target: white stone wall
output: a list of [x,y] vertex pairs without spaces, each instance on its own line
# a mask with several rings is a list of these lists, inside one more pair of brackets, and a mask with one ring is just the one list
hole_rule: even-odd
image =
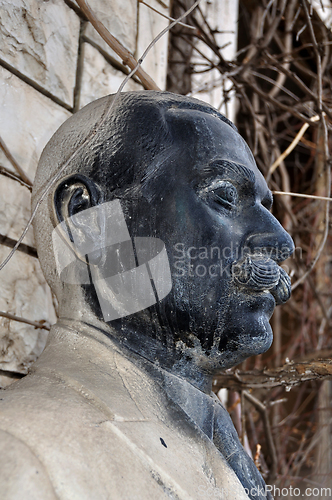
[[[202,0],[200,7],[215,34],[215,38],[219,47],[222,47],[221,54],[226,61],[230,61],[234,59],[237,48],[238,13],[239,5],[238,0]],[[194,74],[192,82],[192,96],[202,100],[208,102],[231,120],[235,121],[236,108],[235,93],[227,91],[232,88],[231,82],[227,79],[227,75],[223,76],[215,69],[206,73]],[[197,47],[212,61],[217,63],[216,57],[212,50],[207,47],[203,42],[198,42]],[[207,63],[195,50],[192,62],[197,63]]]
[[[55,131],[71,114],[96,98],[115,92],[125,76],[120,58],[112,51],[80,13],[75,4],[69,0],[0,0],[0,135],[12,155],[32,181],[42,149]],[[41,272],[37,259],[18,250],[10,262],[0,273],[0,310],[33,321],[45,321],[50,324],[56,321],[52,296]],[[154,36],[168,24],[167,20],[136,0],[90,0],[89,4],[111,33],[116,36],[126,48],[139,58]],[[6,386],[12,379],[6,376],[6,371],[25,373],[31,364],[42,351],[47,337],[47,330],[0,317],[0,386]],[[13,179],[0,175],[0,234],[17,240],[30,215],[30,191]],[[163,37],[142,65],[161,88],[165,88],[167,51],[167,37]],[[159,11],[168,14],[168,3],[164,1],[145,0]],[[0,149],[0,166],[16,172],[10,162]],[[125,90],[143,89],[142,85],[131,79]],[[30,229],[23,243],[34,247],[33,233]],[[10,250],[6,245],[0,245],[0,261],[4,259]]]
[[[42,149],[55,131],[71,114],[90,102],[105,95],[116,92],[125,75],[122,61],[108,46],[85,18],[72,0],[0,0],[0,135],[14,158],[32,182]],[[37,258],[18,250],[10,262],[0,273],[0,310],[35,322],[44,321],[48,324],[54,323],[56,319],[52,296],[41,272]],[[168,20],[137,0],[88,0],[94,12],[112,34],[138,59],[155,36],[168,25]],[[2,317],[0,311],[0,387],[7,384],[13,379],[6,376],[6,372],[26,373],[30,365],[42,351],[47,337],[47,330]],[[0,243],[2,234],[17,241],[30,215],[30,191],[13,179],[0,175]],[[234,32],[217,35],[220,44],[231,41],[223,55],[227,58],[232,58],[236,49],[237,0],[202,0],[201,8],[207,15],[210,23],[220,31],[225,30]],[[164,36],[153,48],[143,63],[143,67],[161,89],[165,89],[168,36]],[[193,95],[218,107],[222,99],[220,73],[195,78]],[[169,0],[144,0],[161,14],[169,15]],[[16,172],[11,163],[0,149],[0,167]],[[137,80],[131,79],[124,90],[143,89],[142,85]],[[33,231],[29,230],[24,242],[27,246],[34,247]],[[0,244],[0,262],[8,255],[10,247]],[[220,109],[232,118],[232,107]]]

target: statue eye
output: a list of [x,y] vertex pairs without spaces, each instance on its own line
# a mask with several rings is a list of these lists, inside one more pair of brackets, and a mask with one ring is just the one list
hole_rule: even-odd
[[237,202],[238,198],[237,190],[234,185],[227,181],[221,181],[212,191],[214,201],[222,205],[230,208],[235,206]]

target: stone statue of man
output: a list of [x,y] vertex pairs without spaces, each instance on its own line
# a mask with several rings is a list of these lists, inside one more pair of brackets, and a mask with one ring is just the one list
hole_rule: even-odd
[[137,499],[141,500],[218,498],[232,500],[272,498],[257,469],[240,444],[229,415],[212,392],[213,375],[269,348],[273,339],[269,320],[276,305],[289,299],[290,280],[279,264],[293,252],[293,241],[270,212],[272,197],[249,149],[232,123],[210,106],[197,100],[164,92],[144,91],[106,97],[91,103],[64,123],[46,146],[38,166],[33,193],[33,208],[47,188],[47,193],[39,207],[34,226],[39,259],[46,278],[58,300],[59,319],[50,332],[47,347],[28,375],[2,393],[0,403],[0,496],[2,500]]

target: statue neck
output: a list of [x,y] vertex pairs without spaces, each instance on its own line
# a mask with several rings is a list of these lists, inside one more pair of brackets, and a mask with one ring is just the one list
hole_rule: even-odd
[[133,324],[119,320],[108,324],[98,320],[91,321],[91,317],[86,321],[82,321],[71,319],[62,319],[60,322],[99,341],[105,336],[115,343],[119,350],[127,357],[132,359],[138,363],[145,362],[152,365],[186,381],[204,393],[210,394],[212,390],[212,374],[205,371],[199,364],[201,354],[199,347],[195,348],[189,348],[182,342],[174,342],[171,331],[161,333],[148,331],[137,324]]
[[121,347],[124,347],[136,355],[148,361],[172,374],[185,380],[200,390],[205,393],[210,394],[212,390],[212,374],[205,371],[203,367],[199,365],[201,353],[201,347],[188,348],[182,341],[175,342],[172,330],[170,328],[156,331],[148,331],[143,327],[139,328],[139,325],[133,325],[129,323],[119,325],[112,325],[112,329],[110,333],[105,333],[116,339]]

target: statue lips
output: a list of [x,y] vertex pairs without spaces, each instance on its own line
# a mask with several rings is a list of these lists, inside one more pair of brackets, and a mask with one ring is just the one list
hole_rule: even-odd
[[262,255],[247,255],[232,264],[232,275],[236,284],[250,293],[255,292],[264,292],[269,291],[275,300],[276,305],[283,304],[290,298],[291,290],[291,281],[285,270],[278,265],[275,261]]

